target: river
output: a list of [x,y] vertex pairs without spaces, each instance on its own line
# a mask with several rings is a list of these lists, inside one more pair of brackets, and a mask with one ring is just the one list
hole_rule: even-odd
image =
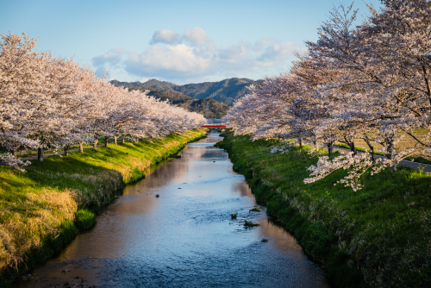
[[[80,234],[57,256],[31,272],[31,280],[16,282],[15,287],[122,287],[311,287],[329,287],[326,277],[320,268],[308,259],[295,239],[266,215],[264,207],[258,206],[243,176],[234,172],[226,152],[213,146],[222,139],[216,134],[210,134],[207,138],[187,145],[180,154],[181,158],[172,159],[156,168],[147,178],[133,185],[128,185],[117,199],[99,214],[96,225],[92,230]],[[258,227],[244,228],[244,220],[259,223]],[[232,220],[230,214],[237,214],[237,220]],[[249,211],[255,207],[259,212]]]

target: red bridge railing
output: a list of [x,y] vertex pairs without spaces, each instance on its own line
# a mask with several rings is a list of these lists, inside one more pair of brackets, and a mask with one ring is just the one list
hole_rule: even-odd
[[226,128],[226,126],[222,125],[203,125],[205,126],[201,126],[201,128]]

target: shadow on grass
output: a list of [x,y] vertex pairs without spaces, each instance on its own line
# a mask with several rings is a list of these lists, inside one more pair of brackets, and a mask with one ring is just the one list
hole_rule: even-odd
[[[336,183],[348,173],[341,169],[311,184],[304,184],[304,179],[309,177],[310,172],[306,168],[317,163],[317,156],[306,153],[307,148],[301,150],[297,147],[290,149],[289,155],[269,153],[276,142],[262,140],[252,141],[246,136],[235,136],[228,134],[218,146],[228,151],[234,170],[244,175],[257,200],[267,206],[267,211],[282,223],[297,238],[307,255],[322,265],[332,280],[340,287],[369,287],[369,282],[380,283],[374,287],[397,287],[401,278],[405,287],[431,287],[431,267],[429,263],[430,247],[431,184],[431,175],[400,165],[396,172],[391,174],[388,168],[374,175],[367,171],[359,180],[364,189],[354,192],[351,188]],[[382,285],[379,279],[386,279]]]

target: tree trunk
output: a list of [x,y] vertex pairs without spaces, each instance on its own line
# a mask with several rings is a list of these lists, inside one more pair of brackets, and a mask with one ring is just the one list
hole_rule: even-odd
[[392,174],[397,171],[397,163],[396,163],[392,165],[390,169],[390,173]]
[[356,154],[357,156],[357,152],[354,142],[352,142],[354,141],[350,142],[350,144],[349,144],[351,152],[353,152],[354,157]]
[[122,140],[123,145],[125,142],[125,134],[122,134],[122,138],[121,136]]
[[331,141],[327,143],[328,151],[328,155],[331,156],[332,156],[334,152],[333,151],[333,147],[334,141]]
[[69,152],[68,154],[70,146],[71,145],[65,145],[64,148],[64,156],[69,156]]
[[299,137],[299,148],[302,148],[303,146],[303,142],[301,137]]
[[117,145],[117,140],[118,136],[114,136],[114,144]]
[[18,147],[14,147],[11,151],[11,154],[16,157],[17,155],[17,151]]
[[366,143],[368,146],[370,150],[371,160],[375,165],[376,162],[376,158],[375,154],[374,147],[371,143],[369,139],[366,137],[367,138],[363,138]]
[[351,152],[353,152],[353,156],[357,155],[357,153],[353,138],[352,137],[346,138],[348,137],[344,136],[345,141],[350,148]]
[[319,148],[319,143],[317,141],[317,137],[315,136],[313,137],[313,141],[314,149],[315,147],[317,151]]
[[43,148],[41,147],[39,148],[38,149],[38,161],[42,162],[43,160]]
[[[393,160],[395,157],[395,146],[392,139],[386,139],[386,141],[388,144],[388,150],[387,148],[388,153],[386,155],[387,158],[391,160]],[[397,163],[395,163],[391,166],[390,173],[393,174],[397,169]]]
[[79,149],[80,153],[83,153],[83,142],[81,142],[83,141],[79,142]]
[[104,144],[106,148],[108,147],[108,143],[109,137],[106,136],[105,139],[105,143]]
[[98,139],[95,139],[93,143],[93,148],[96,149],[97,149]]

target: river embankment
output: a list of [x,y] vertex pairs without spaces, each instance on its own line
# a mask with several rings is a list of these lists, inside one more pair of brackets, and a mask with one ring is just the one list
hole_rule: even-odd
[[305,252],[323,268],[336,287],[431,287],[431,175],[402,166],[392,175],[387,169],[376,175],[365,174],[361,181],[364,189],[354,192],[351,188],[333,184],[347,174],[344,170],[336,171],[325,178],[310,184],[304,184],[303,180],[311,173],[306,168],[317,162],[318,156],[327,153],[323,150],[309,154],[310,147],[291,147],[288,154],[271,153],[272,148],[280,146],[279,140],[263,140],[251,141],[249,136],[233,136],[233,133],[226,133],[223,141],[216,145],[225,149],[234,165],[233,169],[244,175],[257,200],[266,205],[268,212],[280,220],[298,240]]
[[19,279],[13,284],[12,288],[93,287],[244,287],[250,288],[275,287],[331,288],[323,271],[304,254],[302,248],[293,237],[266,213],[266,209],[258,204],[243,176],[232,170],[233,165],[224,150],[213,146],[223,139],[216,133],[208,133],[206,138],[186,145],[177,155],[151,169],[147,177],[125,187],[114,201],[99,211],[95,228],[80,234],[58,254]]
[[115,197],[115,193],[127,184],[138,181],[144,177],[150,167],[182,149],[186,143],[205,137],[206,132],[201,129],[195,129],[182,134],[175,133],[168,136],[164,139],[148,139],[137,142],[128,142],[95,149],[85,149],[83,153],[75,152],[70,153],[68,157],[52,156],[45,158],[43,162],[33,161],[31,165],[26,167],[27,172],[23,173],[5,166],[0,166],[0,283],[2,287],[8,284],[16,275],[21,274],[46,260],[72,240],[80,230],[91,228],[95,223],[95,214],[100,207],[111,202]]

